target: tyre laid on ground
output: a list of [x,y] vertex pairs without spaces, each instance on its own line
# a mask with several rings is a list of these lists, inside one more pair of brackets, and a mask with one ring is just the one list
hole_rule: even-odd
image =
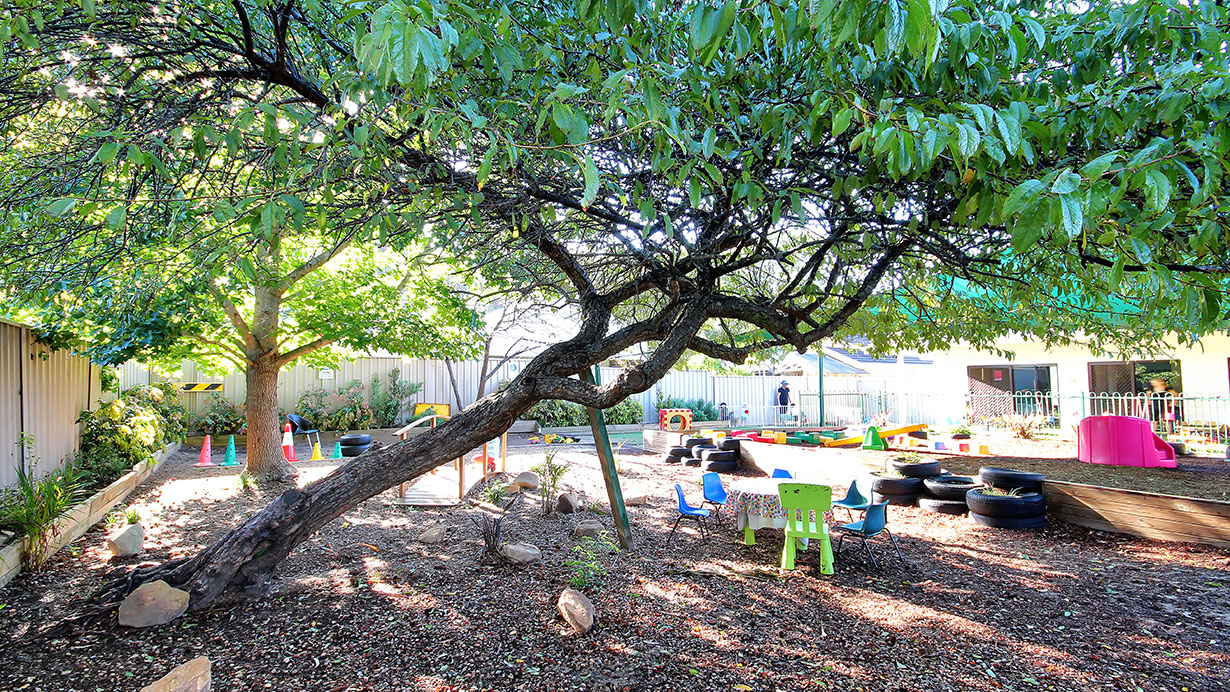
[[934,512],[958,515],[967,513],[969,511],[966,503],[962,500],[939,499],[925,496],[918,496],[917,501],[919,507],[925,510]]
[[737,462],[733,461],[707,461],[702,464],[702,469],[707,472],[728,473],[733,472],[737,470]]
[[886,495],[917,495],[923,488],[923,480],[920,478],[909,477],[903,478],[887,478],[875,476],[872,482],[871,489],[876,492]]
[[979,478],[984,485],[1006,490],[1016,488],[1029,492],[1041,492],[1041,485],[1045,478],[1042,474],[994,467],[981,467],[979,471]]
[[668,454],[673,456],[686,457],[692,456],[691,448],[683,446],[674,446],[669,449]]
[[688,466],[696,467],[701,465],[701,459],[693,457],[694,458],[685,458],[684,463]]
[[1027,492],[1020,495],[995,495],[987,494],[978,489],[967,491],[966,502],[972,512],[984,516],[998,518],[1024,518],[1041,516],[1045,514],[1045,497],[1039,492]]
[[370,445],[371,441],[371,437],[369,434],[358,433],[342,435],[338,438],[338,442],[344,447],[349,446],[359,446]]
[[716,449],[704,449],[699,455],[702,460],[707,462],[711,461],[720,462],[737,462],[739,458],[738,453],[733,451],[727,451]]
[[979,514],[971,511],[969,517],[973,523],[994,528],[1007,529],[1034,529],[1043,528],[1047,525],[1045,515],[1041,515],[1029,517],[996,517]]
[[354,457],[358,456],[369,449],[371,445],[370,444],[347,445],[343,444],[340,448],[342,457]]
[[942,472],[940,461],[909,462],[893,461],[889,463],[892,469],[909,478],[929,478],[940,475]]
[[966,501],[966,494],[970,490],[980,486],[973,478],[964,476],[941,475],[935,477],[924,479],[923,483],[928,493],[936,499],[944,500],[959,501],[964,505]]
[[690,449],[699,445],[707,445],[711,446],[711,441],[706,438],[691,438],[683,442],[685,446]]
[[881,493],[873,490],[872,495],[873,502],[877,504],[887,502],[891,505],[913,506],[919,498],[919,494],[906,494],[902,495]]
[[740,449],[740,440],[733,438],[723,438],[718,443],[719,449],[726,451],[733,451],[738,452]]
[[682,462],[684,457],[676,455],[667,455],[663,461],[667,464],[678,464]]

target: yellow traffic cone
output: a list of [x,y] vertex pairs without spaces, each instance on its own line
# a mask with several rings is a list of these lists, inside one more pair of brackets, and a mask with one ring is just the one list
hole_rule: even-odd
[[319,442],[316,442],[313,447],[312,455],[309,461],[318,461],[324,459],[322,455]]

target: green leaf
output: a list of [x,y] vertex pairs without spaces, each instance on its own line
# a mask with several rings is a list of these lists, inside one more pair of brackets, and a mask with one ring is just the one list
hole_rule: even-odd
[[996,112],[995,117],[996,125],[1008,154],[1014,154],[1020,149],[1022,136],[1021,131],[1021,126],[1014,116],[1006,112]]
[[886,35],[886,46],[890,55],[895,55],[900,53],[904,47],[908,17],[899,0],[886,0],[887,15],[885,27]]
[[833,137],[839,136],[846,131],[855,113],[856,109],[852,107],[848,107],[838,112],[833,119]]
[[126,222],[127,208],[127,204],[121,204],[113,209],[107,216],[105,222],[108,228],[113,229],[120,229],[124,227]]
[[109,164],[115,159],[118,152],[119,146],[117,142],[106,142],[100,147],[93,161],[104,164]]
[[1057,175],[1052,184],[1051,191],[1058,195],[1066,195],[1074,192],[1079,189],[1082,179],[1081,175],[1071,172],[1071,168],[1066,168]]
[[598,192],[599,182],[599,172],[591,155],[587,154],[584,163],[584,179],[585,183],[584,192],[581,201],[582,208],[586,208],[595,201]]
[[1035,202],[1045,189],[1045,185],[1040,180],[1030,179],[1016,186],[1003,203],[1002,216],[1006,218],[1022,210]]
[[1075,239],[1081,234],[1083,225],[1083,212],[1081,203],[1075,195],[1060,195],[1059,200],[1061,207],[1063,227],[1070,239]]
[[1147,208],[1153,211],[1160,211],[1165,209],[1170,201],[1172,189],[1168,177],[1158,169],[1154,168],[1146,172],[1144,182]]
[[1118,152],[1111,152],[1100,156],[1087,163],[1079,171],[1082,176],[1088,179],[1096,179],[1101,177],[1110,167],[1119,156]]
[[49,215],[56,217],[62,217],[68,214],[76,205],[78,200],[71,198],[63,198],[55,201],[47,206],[46,211]]
[[481,161],[476,175],[477,189],[481,191],[489,177],[492,167],[495,154],[497,150],[497,144],[493,142],[484,155]]

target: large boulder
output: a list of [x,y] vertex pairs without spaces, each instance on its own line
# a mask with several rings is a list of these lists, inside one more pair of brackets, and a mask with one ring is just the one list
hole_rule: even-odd
[[558,496],[556,507],[556,511],[562,514],[569,514],[581,511],[584,507],[584,503],[583,499],[576,495],[569,493],[563,493]]
[[503,545],[500,549],[502,556],[513,563],[522,565],[536,563],[542,561],[541,551],[535,546],[525,543],[513,543]]
[[155,682],[142,688],[141,692],[209,692],[211,685],[211,664],[208,658],[204,656],[200,656],[175,668],[167,675]]
[[118,610],[118,620],[121,625],[132,627],[146,627],[164,624],[177,618],[187,611],[189,600],[188,592],[169,586],[165,581],[159,580],[142,584],[124,599]]
[[591,537],[597,537],[604,528],[603,524],[599,521],[594,519],[587,519],[575,524],[573,531],[574,538]]
[[131,556],[140,553],[143,549],[145,533],[141,524],[125,524],[122,528],[109,535],[106,542],[107,549],[115,556]]
[[593,627],[595,615],[595,608],[592,602],[582,593],[572,588],[567,588],[560,594],[557,604],[558,611],[562,617],[572,628],[578,634],[584,634],[590,631]]

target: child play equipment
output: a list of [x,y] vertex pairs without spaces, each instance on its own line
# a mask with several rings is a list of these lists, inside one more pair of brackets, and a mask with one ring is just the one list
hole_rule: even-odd
[[[928,424],[914,424],[897,428],[882,430],[877,430],[875,434],[882,440],[888,438],[913,432],[924,430],[928,428]],[[865,435],[854,436],[826,441],[825,445],[829,447],[863,444]]]
[[196,467],[209,467],[216,466],[211,459],[211,439],[209,435],[206,435],[200,451],[198,461],[193,465]]
[[1124,416],[1105,415],[1084,418],[1078,425],[1078,460],[1086,463],[1148,467],[1177,468],[1175,451],[1168,442],[1153,432],[1150,422],[1146,419]]
[[659,429],[665,431],[681,431],[691,429],[693,418],[693,413],[691,409],[659,409]]

